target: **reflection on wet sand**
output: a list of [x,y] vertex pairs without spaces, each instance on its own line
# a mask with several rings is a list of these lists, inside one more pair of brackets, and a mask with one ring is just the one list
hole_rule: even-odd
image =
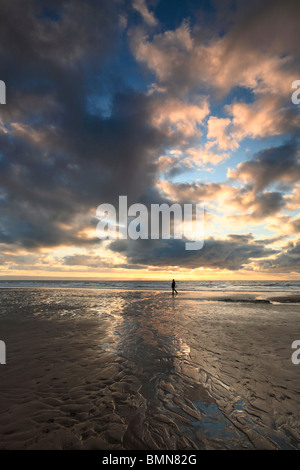
[[246,449],[299,448],[299,402],[300,386],[297,371],[290,361],[290,338],[300,333],[300,323],[295,306],[260,304],[202,302],[188,295],[175,298],[165,292],[72,290],[32,288],[14,291],[5,288],[0,291],[2,310],[0,318],[0,327],[9,349],[9,366],[5,369],[1,368],[0,419],[1,448],[154,449]]
[[134,420],[130,423],[124,438],[124,442],[127,448],[187,449],[222,448],[252,448],[251,444],[243,434],[222,414],[217,405],[203,385],[198,383],[198,369],[191,359],[189,346],[181,337],[177,327],[176,316],[181,314],[181,322],[184,321],[182,306],[170,301],[167,309],[165,296],[151,294],[157,300],[149,307],[149,298],[141,298],[134,309],[129,305],[122,310],[121,322],[116,326],[117,346],[116,353],[132,365],[132,374],[139,379],[140,387],[138,391],[143,404]]

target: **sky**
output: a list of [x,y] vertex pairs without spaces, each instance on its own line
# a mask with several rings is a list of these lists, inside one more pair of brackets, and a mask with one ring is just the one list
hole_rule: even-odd
[[[171,279],[300,279],[300,154],[299,150],[300,106],[292,102],[292,83],[300,78],[300,57],[299,40],[300,2],[296,0],[234,1],[116,0],[86,1],[0,0],[0,78],[6,84],[6,104],[0,104],[0,278],[37,279]],[[120,195],[127,195],[129,205],[139,202],[149,208],[154,204],[205,204],[205,238],[202,250],[186,251],[184,239],[132,240],[128,239],[100,240],[96,235],[97,207],[107,202],[117,208]]]

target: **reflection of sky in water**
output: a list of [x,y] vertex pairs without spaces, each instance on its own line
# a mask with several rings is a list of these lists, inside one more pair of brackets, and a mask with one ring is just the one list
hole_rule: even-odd
[[[197,373],[188,376],[182,375],[181,367],[183,363],[193,368],[193,363],[190,356],[191,351],[190,347],[181,335],[181,331],[173,320],[179,313],[183,317],[192,313],[180,312],[180,304],[170,303],[169,308],[159,308],[159,298],[149,305],[149,299],[141,298],[138,293],[131,301],[127,300],[114,305],[114,321],[110,329],[110,333],[112,340],[102,345],[103,349],[129,360],[142,369],[139,375],[141,383],[140,391],[150,403],[159,405],[157,398],[162,380],[179,387],[184,398],[185,389],[191,385],[190,380],[197,384]],[[242,426],[264,436],[263,431],[258,427],[244,407],[248,402],[242,397],[232,394],[232,422],[222,413],[216,402],[212,403],[199,400],[191,400],[202,419],[193,418],[172,403],[164,404],[167,409],[183,416],[190,421],[186,428],[181,428],[181,432],[192,439],[195,434],[200,442],[210,442],[214,447],[235,449],[244,448],[250,449],[254,447],[244,432],[240,431],[234,423],[237,418]],[[220,380],[215,380],[230,393],[230,388]],[[278,439],[274,439],[283,449],[286,445]],[[133,302],[137,303],[133,309]],[[109,307],[113,310],[112,303]]]
[[[72,289],[25,289],[21,290],[2,290],[2,317],[16,318],[20,313],[24,319],[35,317],[35,321],[60,321],[66,328],[68,318],[75,326],[77,320],[90,320],[96,339],[95,349],[99,348],[112,354],[119,367],[123,369],[124,375],[135,376],[141,384],[140,391],[150,404],[160,407],[160,412],[178,414],[185,420],[187,428],[185,432],[193,439],[193,435],[199,435],[199,442],[207,441],[223,448],[239,448],[242,441],[246,449],[252,445],[245,435],[257,437],[259,442],[272,442],[282,449],[299,448],[299,442],[289,429],[288,417],[285,425],[270,424],[266,417],[266,411],[256,408],[252,402],[247,400],[247,389],[242,396],[235,394],[237,380],[241,379],[234,372],[238,367],[234,367],[232,377],[222,374],[222,368],[209,368],[220,359],[214,355],[214,346],[220,344],[206,341],[206,334],[210,334],[212,327],[216,338],[218,332],[226,338],[226,326],[230,333],[233,323],[240,318],[240,308],[229,309],[228,305],[215,305],[194,302],[194,299],[185,299],[184,304],[179,297],[175,299],[162,293],[133,291],[129,292],[119,292]],[[188,389],[203,383],[213,398],[212,402],[204,400],[200,392],[192,397],[187,397]],[[243,306],[243,326],[254,315],[256,309]],[[201,420],[189,415],[188,406],[194,406],[201,416]],[[230,406],[223,411],[220,395],[226,397]],[[163,382],[168,385],[171,392],[164,395]],[[241,330],[234,333],[241,340],[245,326]],[[263,310],[264,315],[270,315],[269,310]],[[96,334],[99,327],[99,338]]]
[[143,302],[139,302],[136,306],[136,310],[132,308],[132,303],[123,305],[118,321],[114,328],[114,335],[118,344],[118,352],[136,361],[134,362],[144,362],[153,364],[161,359],[184,358],[189,356],[190,348],[184,340],[178,336],[178,332],[172,323],[170,314],[173,314],[173,308],[169,312],[158,309],[143,308]]
[[255,432],[259,435],[266,437],[269,435],[270,439],[274,441],[279,444],[280,448],[284,450],[289,450],[293,448],[287,444],[284,440],[273,434],[269,434],[263,431],[263,430],[260,426],[257,430],[257,426],[251,415],[244,408],[249,404],[246,398],[238,397],[236,394],[234,399],[239,398],[234,404],[233,402],[234,410],[231,416],[238,416],[239,422],[241,423],[245,423],[245,428],[248,428]]
[[[193,403],[195,407],[201,414],[201,420],[191,422],[192,425],[203,434],[206,438],[216,440],[222,441],[222,447],[226,447],[226,444],[230,444],[230,448],[240,448],[240,438],[244,437],[243,433],[239,432],[225,416],[221,412],[216,404],[206,404],[200,401],[194,401]],[[237,438],[237,444],[235,447],[234,442]],[[252,447],[249,443],[249,448]]]

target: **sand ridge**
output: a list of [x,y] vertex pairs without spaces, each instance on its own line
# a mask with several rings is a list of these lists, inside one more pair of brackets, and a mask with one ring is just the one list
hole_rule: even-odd
[[300,337],[299,307],[295,304],[276,304],[248,302],[222,302],[213,297],[207,302],[187,293],[174,299],[167,292],[111,292],[98,290],[48,289],[29,288],[20,290],[1,289],[0,337],[7,343],[7,365],[0,368],[0,449],[193,449],[300,449],[299,423],[300,385],[298,368],[291,361],[291,342]]

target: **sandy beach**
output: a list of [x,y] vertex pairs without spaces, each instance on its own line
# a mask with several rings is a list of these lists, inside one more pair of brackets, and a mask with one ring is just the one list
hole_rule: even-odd
[[5,341],[7,350],[6,365],[0,365],[0,449],[66,449],[147,450],[256,449],[300,449],[300,367],[291,362],[292,342],[300,338],[299,297],[288,298],[278,295],[183,292],[173,298],[169,292],[89,289],[21,288],[1,288],[0,293],[0,339]]

